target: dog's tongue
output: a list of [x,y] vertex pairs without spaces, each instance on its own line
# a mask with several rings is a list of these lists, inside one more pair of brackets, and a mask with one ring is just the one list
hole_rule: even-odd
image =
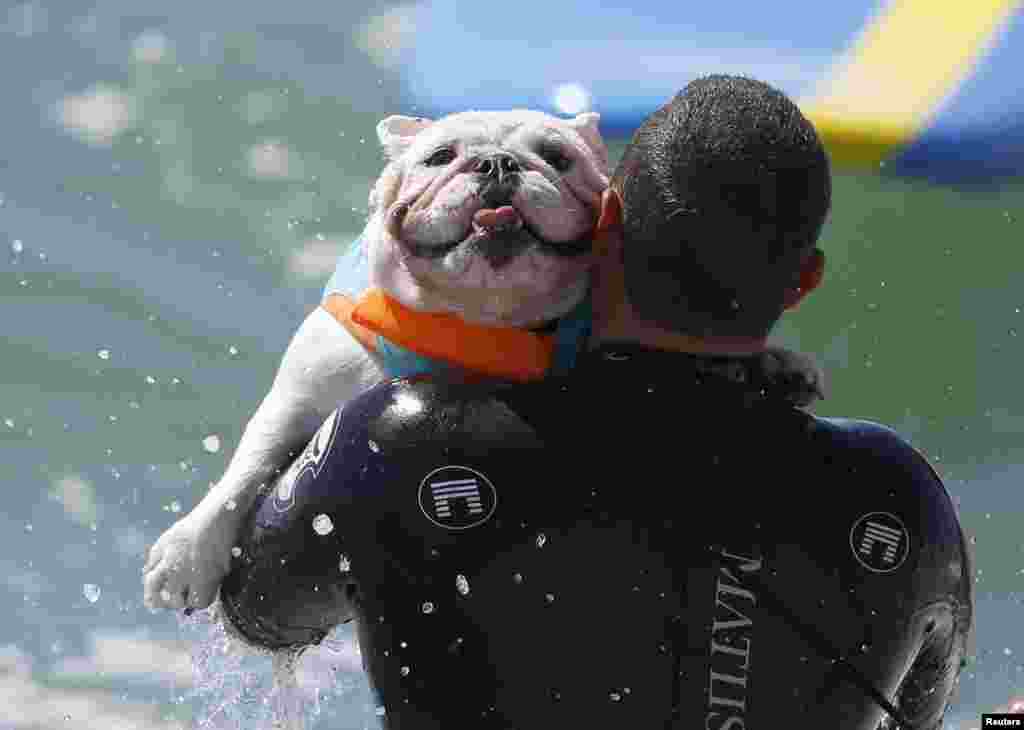
[[487,208],[479,210],[474,214],[473,219],[474,223],[483,228],[492,229],[515,225],[521,220],[518,211],[511,206],[506,205],[495,209],[491,209]]

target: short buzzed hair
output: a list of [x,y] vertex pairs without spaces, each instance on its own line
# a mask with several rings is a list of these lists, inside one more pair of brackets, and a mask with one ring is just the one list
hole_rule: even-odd
[[695,336],[766,336],[783,312],[785,292],[796,287],[803,257],[815,246],[831,204],[831,180],[828,158],[813,126],[785,94],[762,82],[737,76],[715,75],[693,80],[672,101],[650,116],[634,135],[610,183],[621,194],[623,205],[625,287],[636,315],[667,329]]

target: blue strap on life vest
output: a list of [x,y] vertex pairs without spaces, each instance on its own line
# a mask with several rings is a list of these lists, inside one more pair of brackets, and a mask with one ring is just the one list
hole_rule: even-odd
[[592,329],[592,310],[589,289],[583,298],[576,307],[564,316],[559,322],[555,334],[555,348],[553,365],[549,374],[555,376],[567,375],[573,368],[579,354],[585,346],[590,337]]
[[360,234],[339,257],[334,271],[323,291],[322,298],[326,299],[330,294],[342,294],[355,302],[370,286],[370,267],[367,248]]
[[381,335],[377,335],[377,353],[383,367],[388,376],[392,378],[410,377],[422,374],[442,374],[451,370],[451,366],[444,361],[420,355],[396,344]]

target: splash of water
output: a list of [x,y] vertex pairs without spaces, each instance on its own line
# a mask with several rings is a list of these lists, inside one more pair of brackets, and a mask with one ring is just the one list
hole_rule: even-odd
[[[274,653],[251,646],[236,635],[221,615],[219,603],[215,602],[208,610],[194,612],[189,618],[178,613],[179,633],[191,648],[193,676],[193,685],[185,699],[190,701],[195,709],[193,730],[307,730],[307,722],[314,728],[324,710],[321,699],[337,702],[349,718],[354,709],[352,701],[365,693],[365,679],[355,674],[331,674],[329,679],[307,676],[311,666],[300,667],[301,652]],[[354,662],[351,654],[358,643],[329,636],[317,648],[308,650],[315,664],[340,665],[350,671]],[[314,686],[305,686],[312,679]]]
[[301,653],[293,651],[277,651],[272,658],[274,687],[270,697],[274,720],[273,730],[305,730],[303,707],[304,703],[296,677],[296,666]]
[[216,605],[207,611],[195,612],[190,617],[178,616],[182,636],[192,647],[193,686],[189,697],[197,708],[194,727],[198,730],[305,730],[294,661],[271,656],[273,687],[267,687],[267,652],[249,646],[226,628]]

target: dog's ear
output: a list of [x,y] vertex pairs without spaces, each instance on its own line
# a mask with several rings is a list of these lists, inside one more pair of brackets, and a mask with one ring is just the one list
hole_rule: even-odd
[[387,157],[392,160],[399,158],[411,144],[416,135],[431,125],[433,121],[428,119],[398,115],[392,115],[379,122],[376,129],[378,137]]
[[568,122],[580,135],[595,155],[604,169],[608,169],[608,155],[607,148],[599,129],[600,114],[596,112],[585,112],[577,116]]

